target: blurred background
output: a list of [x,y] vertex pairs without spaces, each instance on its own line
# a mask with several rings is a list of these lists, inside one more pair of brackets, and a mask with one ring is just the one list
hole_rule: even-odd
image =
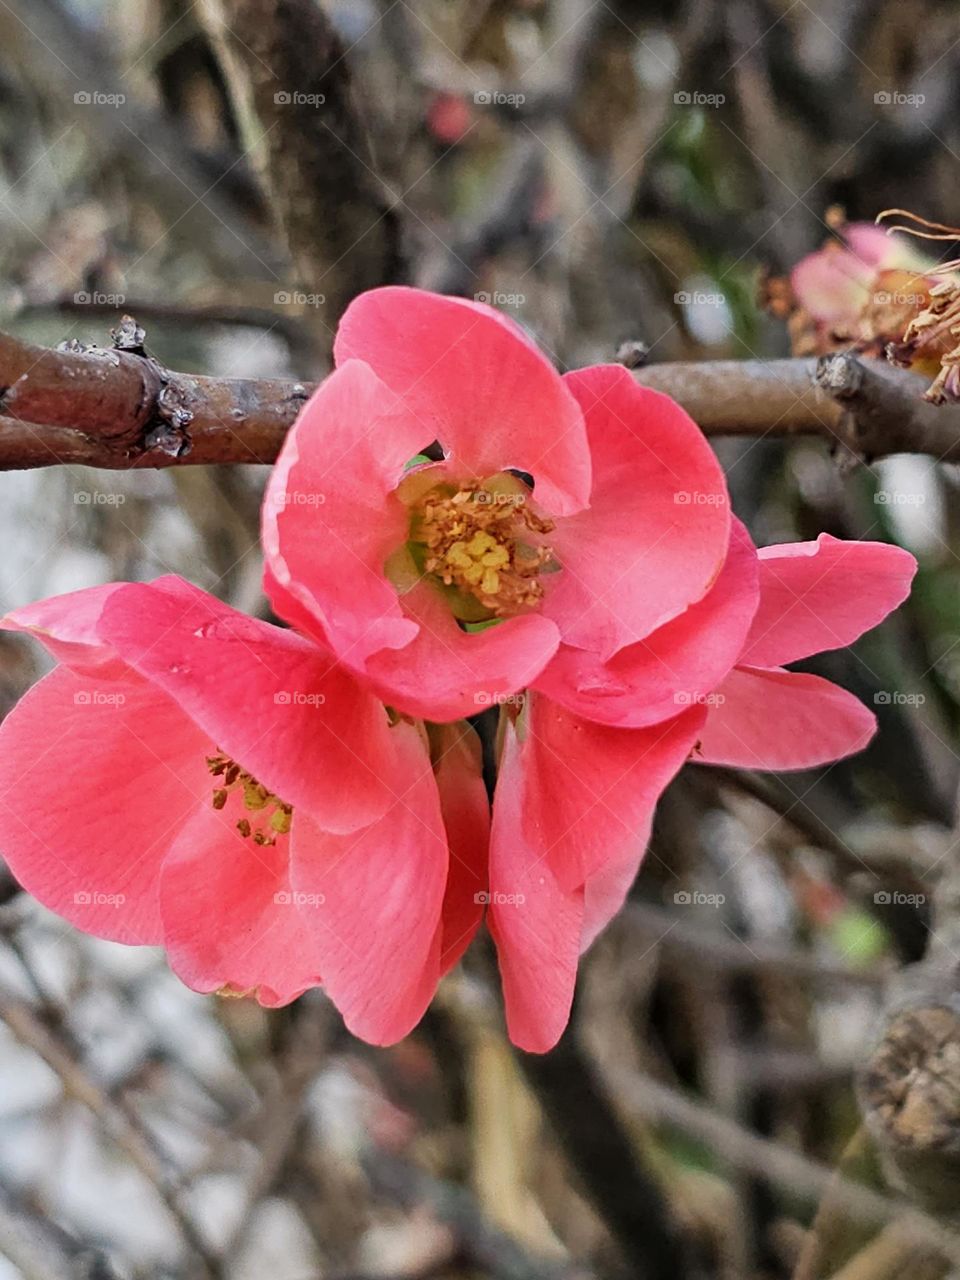
[[[830,534],[900,542],[922,565],[911,602],[859,645],[809,664],[876,708],[882,730],[867,752],[815,775],[753,776],[690,766],[667,793],[631,904],[586,957],[571,1030],[542,1061],[510,1051],[485,943],[477,943],[414,1035],[390,1051],[353,1041],[318,992],[281,1011],[191,994],[168,973],[162,955],[82,938],[3,881],[0,910],[0,1277],[424,1278],[918,1280],[960,1274],[951,1227],[960,1198],[960,1041],[956,1022],[927,1027],[876,1066],[877,1028],[929,955],[934,897],[955,873],[960,685],[960,517],[957,468],[919,454],[842,467],[822,439],[719,441],[736,508],[759,544]],[[757,300],[841,225],[899,205],[951,225],[960,220],[960,7],[952,0],[342,0],[0,0],[0,328],[37,343],[101,343],[124,312],[145,326],[147,348],[172,369],[245,377],[321,377],[339,312],[352,293],[392,278],[488,301],[527,326],[563,368],[615,357],[625,342],[657,362],[788,356],[788,326]],[[0,611],[85,585],[178,572],[241,609],[263,615],[256,515],[266,467],[228,466],[104,472],[64,466],[0,474]],[[35,645],[0,633],[0,712],[45,669]],[[878,1137],[877,1107],[918,1160],[892,1158]],[[878,1069],[856,1093],[855,1071],[869,1060]]]

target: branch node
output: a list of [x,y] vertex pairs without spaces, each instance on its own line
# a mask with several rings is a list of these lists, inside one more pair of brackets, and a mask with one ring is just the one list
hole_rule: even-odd
[[127,351],[140,356],[146,356],[145,344],[146,332],[144,327],[138,324],[130,314],[124,314],[118,324],[110,330],[114,349]]
[[875,1140],[889,1180],[931,1213],[954,1213],[960,1193],[960,1006],[950,974],[941,976],[941,991],[921,983],[923,965],[912,981],[920,984],[913,998],[917,1003],[894,1004],[880,1039],[858,1076],[858,1097],[867,1125]]
[[861,390],[864,379],[864,368],[854,354],[847,352],[838,352],[824,355],[817,360],[814,375],[815,384],[836,399],[854,398]]

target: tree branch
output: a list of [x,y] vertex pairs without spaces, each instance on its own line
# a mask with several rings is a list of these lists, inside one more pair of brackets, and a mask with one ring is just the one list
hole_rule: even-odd
[[326,299],[317,317],[331,337],[338,316],[354,293],[400,277],[399,228],[392,205],[375,172],[369,139],[354,98],[345,47],[316,0],[202,0],[199,13],[216,49],[242,131],[270,195],[303,288]]
[[[46,349],[0,333],[0,471],[75,463],[116,470],[189,464],[271,463],[314,384],[281,379],[228,379],[170,371],[143,351],[143,333],[127,317],[115,333],[115,349]],[[901,452],[923,453],[944,461],[960,462],[960,406],[934,406],[922,400],[924,380],[909,372],[845,353],[816,360],[800,359],[667,363],[637,370],[638,381],[674,397],[710,436],[780,437],[814,436],[840,446],[854,457],[870,460]]]

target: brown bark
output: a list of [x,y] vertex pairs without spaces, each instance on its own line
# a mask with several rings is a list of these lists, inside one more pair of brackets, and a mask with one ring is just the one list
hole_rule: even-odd
[[400,278],[398,228],[391,201],[376,174],[369,141],[352,88],[346,49],[316,0],[203,0],[199,12],[217,51],[243,135],[269,194],[303,290],[324,300],[313,307],[321,348],[328,344],[339,315],[354,293]]
[[[142,332],[127,318],[116,332],[116,348],[48,350],[0,333],[0,470],[72,463],[115,469],[193,464],[273,462],[293,421],[316,384],[280,379],[227,379],[170,371],[142,352]],[[870,460],[899,452],[925,453],[943,461],[960,461],[960,406],[934,406],[922,400],[923,380],[905,371],[844,355],[816,361],[803,359],[660,364],[636,371],[639,382],[672,395],[710,436],[780,437],[805,435],[821,437],[853,457]]]

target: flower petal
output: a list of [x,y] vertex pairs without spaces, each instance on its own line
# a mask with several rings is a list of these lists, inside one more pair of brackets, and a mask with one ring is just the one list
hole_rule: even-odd
[[691,753],[706,716],[705,708],[695,705],[669,721],[638,729],[605,726],[579,717],[542,696],[531,693],[521,730],[522,744],[517,763],[522,773],[522,835],[550,864],[562,887],[569,891],[583,883],[624,852],[643,853],[636,834],[644,829],[661,793]]
[[715,580],[727,555],[731,517],[723,471],[705,438],[690,417],[667,396],[640,386],[623,366],[604,365],[568,373],[563,379],[584,410],[593,460],[594,478],[589,508],[558,524],[550,539],[563,570],[549,579],[544,612],[558,622],[564,643],[588,649],[607,659],[621,647],[641,640],[702,598]]
[[880,622],[907,597],[916,568],[914,556],[898,547],[878,542],[842,541],[824,533],[815,541],[764,547],[759,551],[760,603],[740,659],[741,665],[779,667],[819,652],[847,646]]
[[33,685],[0,725],[0,854],[24,888],[46,906],[86,932],[126,943],[157,944],[162,936],[158,900],[159,871],[164,856],[180,830],[211,799],[211,781],[203,760],[210,741],[167,696],[140,679],[101,681],[61,666]]
[[286,1004],[319,982],[318,950],[307,923],[312,905],[299,906],[291,892],[289,873],[289,837],[279,836],[274,846],[258,845],[238,833],[234,816],[207,807],[186,826],[163,864],[160,893],[165,945],[171,967],[189,988],[205,993],[226,989],[235,994],[255,994],[261,1004],[273,1007]]
[[285,801],[303,809],[332,830],[352,831],[382,814],[396,793],[394,743],[383,706],[325,652],[290,631],[247,617],[180,579],[150,585],[128,584],[113,594],[104,608],[99,631],[128,665],[172,697],[207,734],[207,749],[220,748]]
[[476,714],[502,697],[521,691],[538,676],[557,649],[559,635],[556,624],[536,613],[507,619],[480,632],[468,633],[460,628],[439,591],[422,581],[403,596],[404,611],[421,627],[414,641],[401,651],[384,650],[368,659],[365,672],[385,702],[412,715],[440,723]]
[[435,758],[434,770],[449,847],[449,870],[442,910],[443,930],[441,949],[441,968],[444,973],[454,967],[466,950],[482,922],[488,882],[488,858],[490,819],[490,806],[482,774],[482,756],[479,737],[470,725],[462,721],[432,728],[431,737]]
[[876,718],[858,699],[838,686],[815,675],[738,666],[717,689],[700,740],[700,747],[695,757],[699,762],[765,770],[785,770],[809,768],[829,763],[864,749],[876,730]]
[[815,320],[823,324],[853,324],[869,296],[869,288],[878,268],[872,246],[864,244],[863,251],[869,256],[843,248],[834,242],[824,248],[807,255],[794,266],[790,276],[793,291],[801,305]]
[[96,669],[100,678],[124,674],[123,664],[117,664],[112,650],[99,637],[99,622],[106,603],[122,584],[112,584],[79,590],[44,599],[13,611],[0,621],[0,628],[29,634],[40,640],[55,659],[77,670]]
[[497,948],[509,1037],[515,1045],[530,1052],[546,1052],[557,1043],[568,1021],[574,992],[583,918],[583,888],[564,893],[539,847],[522,838],[523,788],[519,746],[513,726],[508,726],[495,799],[490,855],[490,901],[486,921]]
[[310,917],[325,988],[354,1035],[375,1044],[391,1044],[406,1035],[418,1022],[436,989],[440,974],[441,911],[448,871],[447,846],[435,780],[421,739],[415,727],[400,722],[390,731],[397,736],[396,750],[403,760],[409,787],[384,816],[366,828],[346,836],[330,835],[295,813],[291,834],[291,876],[294,892],[314,896],[319,904]]
[[652,811],[643,827],[638,827],[636,834],[638,850],[608,863],[586,882],[584,910],[581,943],[581,953],[586,952],[600,934],[623,907],[640,869],[649,842],[654,816]]
[[539,1053],[553,1047],[566,1025],[574,989],[578,956],[620,906],[644,853],[655,806],[661,792],[689,755],[706,714],[697,706],[668,724],[637,730],[611,728],[584,721],[532,694],[525,739],[520,745],[513,727],[509,726],[495,795],[490,857],[490,902],[486,919],[497,945],[511,1039],[521,1047]]
[[334,348],[337,365],[356,357],[366,362],[404,401],[410,415],[424,427],[422,445],[438,439],[449,457],[473,478],[483,478],[512,467],[535,476],[538,504],[552,515],[570,514],[586,505],[590,488],[590,461],[582,415],[556,371],[514,325],[485,305],[405,287],[392,286],[363,293],[350,304],[341,320]]
[[704,598],[641,641],[620,650],[605,663],[592,652],[563,644],[534,685],[540,692],[579,715],[609,725],[641,727],[674,717],[684,708],[702,702],[736,663],[758,603],[757,558],[753,543],[742,524],[734,518],[729,552],[720,576]]
[[394,585],[384,575],[386,560],[408,537],[409,511],[394,493],[409,459],[432,441],[432,425],[422,425],[365,363],[350,360],[320,384],[289,433],[268,484],[263,507],[262,532],[266,563],[273,578],[319,621],[333,650],[359,668],[367,656],[382,648],[401,648],[416,635],[416,627],[403,616]]

